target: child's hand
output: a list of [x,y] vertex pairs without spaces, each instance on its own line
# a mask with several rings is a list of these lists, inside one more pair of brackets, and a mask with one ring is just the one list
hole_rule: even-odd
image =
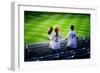
[[67,40],[67,38],[63,39],[66,40]]

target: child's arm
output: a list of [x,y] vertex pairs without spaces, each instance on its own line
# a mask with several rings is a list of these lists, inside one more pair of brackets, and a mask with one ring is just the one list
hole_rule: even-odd
[[69,31],[68,33],[64,40],[67,40],[70,34]]
[[78,37],[76,33],[75,34],[77,40],[78,38]]

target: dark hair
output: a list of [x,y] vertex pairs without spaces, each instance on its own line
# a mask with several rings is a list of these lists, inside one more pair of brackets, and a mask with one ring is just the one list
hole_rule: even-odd
[[71,25],[70,28],[72,30],[74,30],[74,25]]
[[50,27],[48,31],[49,36],[53,30],[53,27]]

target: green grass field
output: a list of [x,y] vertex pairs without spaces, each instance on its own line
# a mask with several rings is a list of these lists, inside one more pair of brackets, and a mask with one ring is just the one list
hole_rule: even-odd
[[63,40],[65,38],[70,29],[69,28],[70,24],[74,24],[76,33],[77,33],[77,36],[80,37],[87,36],[85,37],[89,36],[90,38],[90,14],[78,14],[72,13],[74,14],[70,13],[62,13],[46,12],[39,12],[25,11],[24,14],[24,43],[26,44],[30,44],[36,42],[43,42],[48,41],[48,36],[47,32],[49,27],[51,26],[53,27],[58,24],[58,25],[60,28],[60,29],[62,36]]

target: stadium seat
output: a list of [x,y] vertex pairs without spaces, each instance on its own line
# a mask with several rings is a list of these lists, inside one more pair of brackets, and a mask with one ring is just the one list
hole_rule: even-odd
[[88,38],[84,38],[84,40],[81,38],[80,38],[77,40],[78,44],[77,43],[78,47],[77,49],[73,49],[69,51],[67,49],[65,45],[66,45],[66,42],[64,41],[62,41],[61,45],[61,49],[59,50],[60,51],[53,54],[52,53],[50,48],[48,47],[49,43],[45,43],[33,44],[30,45],[30,44],[23,47],[25,48],[24,53],[25,51],[24,56],[25,54],[24,59],[26,61],[41,61],[56,60],[71,59],[84,59],[82,58],[86,59],[84,58],[90,58],[90,39]]

